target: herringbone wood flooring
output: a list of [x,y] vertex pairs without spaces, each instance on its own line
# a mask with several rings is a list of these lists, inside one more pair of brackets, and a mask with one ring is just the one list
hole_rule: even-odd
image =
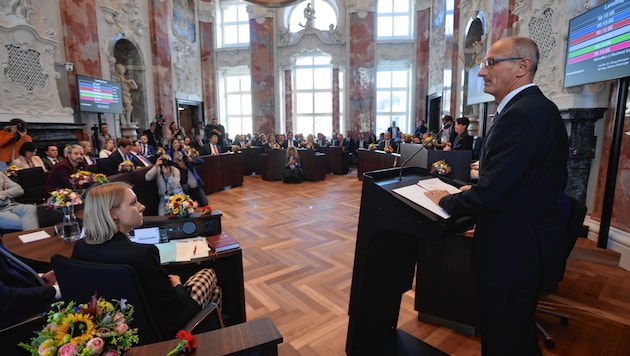
[[[210,205],[223,212],[222,223],[223,230],[237,238],[243,250],[247,315],[249,320],[267,316],[271,317],[284,337],[284,343],[280,345],[280,355],[344,355],[348,318],[347,314],[362,184],[354,174],[344,175],[327,175],[325,181],[304,183],[295,185],[264,181],[258,176],[245,177],[243,186],[209,194]],[[630,355],[630,273],[614,265],[615,255],[609,251],[595,250],[592,241],[580,239],[569,262],[565,278],[556,294],[550,297],[547,305],[569,314],[572,318],[568,326],[561,325],[554,317],[540,317],[554,338],[557,347],[551,351],[542,346],[544,355]],[[414,291],[409,291],[403,297],[399,321],[400,328],[447,353],[454,355],[481,355],[479,338],[465,335],[446,328],[417,321],[417,313],[413,309]]]

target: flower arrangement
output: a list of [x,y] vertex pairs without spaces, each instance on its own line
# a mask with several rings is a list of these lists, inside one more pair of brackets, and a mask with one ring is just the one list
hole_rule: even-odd
[[232,145],[231,148],[231,152],[236,152],[241,150],[241,147],[238,145]]
[[433,136],[431,135],[425,134],[425,136],[423,136],[422,143],[427,144],[431,143],[433,140]]
[[184,194],[175,194],[170,196],[165,206],[165,214],[175,217],[186,217],[193,213],[195,208],[197,207],[197,203],[193,201],[190,197]]
[[392,153],[393,151],[393,147],[390,145],[388,145],[384,147],[384,151],[388,153]]
[[187,352],[191,352],[197,348],[196,339],[191,333],[185,330],[180,330],[176,336],[180,340],[174,349],[167,353],[167,356],[173,356],[183,351]]
[[368,149],[371,150],[375,150],[377,146],[375,145],[377,144],[371,143],[368,145]]
[[11,164],[7,166],[5,172],[7,176],[16,176],[19,169],[16,165],[12,164]]
[[445,160],[438,160],[431,165],[431,173],[441,175],[446,175],[450,173],[451,171],[451,167],[447,164]]
[[184,151],[185,151],[187,156],[193,158],[199,157],[200,154],[199,154],[198,150],[188,145],[184,147]]
[[67,188],[63,188],[51,192],[48,201],[48,205],[56,209],[82,204],[81,195],[71,189]]
[[106,175],[102,173],[98,173],[93,175],[93,180],[95,183],[102,184],[107,183],[109,182]]
[[124,161],[120,163],[118,168],[119,172],[129,172],[133,170],[134,168],[134,163],[129,160],[124,160]]
[[75,187],[90,186],[93,182],[93,173],[88,171],[82,170],[80,170],[70,176],[70,181],[72,186]]
[[36,332],[37,336],[31,338],[31,344],[22,343],[18,344],[27,350],[33,355],[44,355],[49,356],[64,355],[97,355],[112,356],[121,355],[139,341],[136,329],[129,328],[128,323],[132,318],[134,310],[132,304],[127,304],[125,299],[108,301],[103,298],[97,298],[95,294],[88,304],[77,305],[73,300],[64,306],[63,301],[52,304],[52,308],[47,315],[47,325],[40,331]]
[[166,154],[166,152],[163,147],[158,147],[157,150],[156,155],[159,157],[165,154]]

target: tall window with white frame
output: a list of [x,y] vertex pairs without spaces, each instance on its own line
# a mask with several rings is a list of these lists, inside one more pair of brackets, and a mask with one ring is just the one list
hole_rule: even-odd
[[217,48],[231,47],[250,46],[249,17],[246,8],[246,4],[240,1],[218,1],[219,9],[217,27]]
[[253,127],[251,85],[251,78],[249,69],[242,66],[238,68],[232,68],[229,70],[219,71],[219,102],[222,119],[227,132],[231,133],[233,138],[237,134],[246,134],[250,133],[254,136]]
[[[330,56],[322,55],[308,55],[297,57],[295,61],[294,78],[293,89],[294,87],[294,110],[295,114],[294,131],[306,135],[310,133],[317,134],[319,131],[328,137],[332,134],[333,99],[332,72]],[[340,85],[340,97],[342,97],[342,87]],[[343,118],[340,118],[340,122],[343,122]]]
[[376,135],[386,131],[394,120],[403,133],[410,133],[411,125],[410,114],[411,110],[410,105],[411,92],[410,88],[411,76],[411,64],[407,61],[402,62],[394,62],[382,63],[377,66],[376,83]]
[[410,39],[413,35],[412,23],[413,13],[411,0],[379,0],[377,7],[377,40],[396,39]]

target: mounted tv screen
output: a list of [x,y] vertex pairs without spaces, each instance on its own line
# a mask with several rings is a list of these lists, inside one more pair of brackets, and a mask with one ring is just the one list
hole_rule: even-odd
[[121,84],[117,82],[77,75],[77,82],[79,98],[80,110],[84,112],[110,113],[119,114],[123,114],[123,106],[121,94]]
[[564,77],[564,87],[570,87],[620,78],[630,76],[630,0],[611,0],[569,21],[568,41]]

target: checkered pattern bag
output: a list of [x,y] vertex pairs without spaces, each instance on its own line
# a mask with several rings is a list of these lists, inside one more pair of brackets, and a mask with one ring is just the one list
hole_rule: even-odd
[[214,302],[219,306],[221,306],[222,293],[220,288],[217,284],[217,278],[213,269],[209,268],[205,268],[197,272],[186,281],[184,287],[192,298],[204,309],[210,302]]

